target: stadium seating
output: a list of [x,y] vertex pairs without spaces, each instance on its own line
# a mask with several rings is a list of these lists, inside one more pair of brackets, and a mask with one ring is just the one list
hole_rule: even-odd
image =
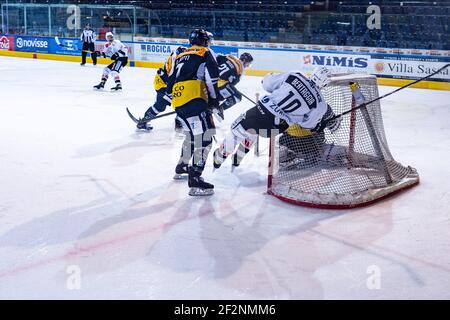
[[[344,0],[340,1],[330,0],[327,7],[325,1],[294,0],[280,1],[226,1],[222,0],[210,1],[137,1],[132,2],[139,17],[140,10],[148,10],[137,21],[137,26],[133,30],[129,13],[120,15],[120,11],[112,18],[100,14],[90,17],[90,22],[96,26],[109,25],[117,27],[120,32],[127,33],[135,31],[138,35],[168,37],[184,37],[193,28],[202,27],[214,33],[216,39],[243,41],[284,42],[314,44],[380,47],[402,47],[422,49],[437,49],[450,50],[449,39],[450,1],[416,1],[412,2],[388,1],[370,1],[371,4],[380,5],[381,11],[381,29],[368,30],[366,22],[371,13],[367,13],[369,1]],[[35,9],[27,11],[28,26],[26,30],[21,26],[20,9],[16,12],[10,9],[10,14],[17,16],[17,26],[11,26],[9,32],[25,33],[36,35],[48,35],[48,11]],[[112,5],[130,4],[126,1],[97,0],[92,1],[79,0],[79,4]],[[43,1],[21,1],[19,2],[54,4],[73,3],[68,0],[48,0]],[[66,33],[63,26],[59,28],[54,27],[52,33],[59,29],[61,33]]]

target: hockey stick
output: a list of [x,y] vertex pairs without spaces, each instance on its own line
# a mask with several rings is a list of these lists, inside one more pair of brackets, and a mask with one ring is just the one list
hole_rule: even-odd
[[230,85],[236,92],[240,94],[245,98],[252,103],[252,104],[257,105],[257,103],[244,94],[238,90],[232,85]]
[[88,52],[86,50],[78,49],[78,47],[74,47],[73,45],[68,45],[64,44],[60,41],[58,36],[54,36],[56,37],[54,38],[57,45],[61,47],[76,49],[76,51],[84,51]]
[[73,48],[73,46],[66,45],[60,42],[59,38],[60,37],[56,36],[54,38],[57,45],[61,47]]
[[327,123],[338,118],[357,110],[366,107],[366,106],[385,98],[391,95],[411,86],[415,84],[425,80],[439,73],[444,70],[450,66],[450,62],[449,64],[447,64],[443,67],[429,75],[414,81],[393,91],[379,97],[368,102],[362,104],[354,108],[352,108],[346,111],[327,120],[326,123]]
[[165,117],[171,115],[176,114],[176,111],[172,111],[161,115],[159,115],[152,119],[152,120]]
[[[134,116],[127,107],[126,109],[127,113],[132,120],[136,123],[138,123],[138,122],[143,119],[139,118],[139,119]],[[164,113],[166,114],[159,115],[150,120],[150,121],[154,121],[152,120],[160,118],[175,114],[177,112],[173,111],[172,112]]]
[[54,38],[57,45],[61,47],[73,49],[77,49],[75,51],[85,52],[87,53],[91,53],[91,55],[95,55],[94,54],[98,57],[101,57],[101,53],[98,51],[90,52],[92,51],[80,49],[77,47],[72,46],[74,45],[66,45],[62,43],[61,42],[58,36],[54,36],[56,37]]
[[129,110],[127,106],[126,110],[128,115],[135,123],[139,123],[140,119],[137,119]]

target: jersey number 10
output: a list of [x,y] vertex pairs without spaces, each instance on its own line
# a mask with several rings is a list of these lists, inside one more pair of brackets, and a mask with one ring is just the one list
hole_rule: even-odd
[[282,100],[278,103],[278,105],[283,111],[287,113],[291,113],[298,109],[302,106],[301,102],[296,97],[295,99],[295,94],[293,91],[289,91],[289,94]]

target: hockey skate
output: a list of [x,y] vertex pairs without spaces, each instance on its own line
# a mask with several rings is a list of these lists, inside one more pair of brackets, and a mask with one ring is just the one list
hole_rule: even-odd
[[111,88],[111,91],[114,92],[122,91],[122,87],[120,83],[119,82],[116,86]]
[[104,84],[106,83],[102,82],[101,83],[93,87],[95,91],[96,90],[103,90],[104,88]]
[[189,168],[189,176],[188,185],[190,189],[189,194],[191,196],[209,196],[214,194],[214,187],[213,185],[206,182],[204,180],[200,175],[202,175],[200,173],[195,171],[193,168]]
[[145,120],[145,118],[140,120],[139,121],[136,126],[138,128],[136,129],[149,131],[153,130],[153,128],[150,123]]
[[175,180],[183,180],[188,178],[188,165],[183,163],[176,165],[175,173],[176,172],[173,178]]

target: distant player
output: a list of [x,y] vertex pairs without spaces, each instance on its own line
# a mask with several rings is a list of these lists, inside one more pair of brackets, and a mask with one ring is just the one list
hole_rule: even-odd
[[233,165],[237,166],[245,155],[251,148],[258,134],[262,136],[266,132],[270,130],[286,131],[290,126],[296,124],[305,129],[309,129],[314,132],[322,132],[326,127],[333,133],[340,127],[341,118],[328,121],[335,115],[319,90],[328,85],[330,81],[329,77],[330,73],[327,68],[321,67],[309,78],[298,72],[289,72],[276,75],[268,75],[262,80],[263,87],[269,94],[264,96],[258,101],[258,105],[250,109],[239,117],[232,125],[232,129],[218,149],[214,153],[214,167],[219,168],[228,156],[235,152],[236,147],[238,147],[233,160]]
[[243,73],[246,68],[250,67],[254,57],[249,53],[242,53],[239,59],[232,55],[217,55],[216,58],[220,72],[219,76],[220,78],[218,84],[219,88],[220,100],[223,101],[220,105],[216,113],[220,120],[224,119],[223,111],[230,108],[242,100],[242,95],[235,87],[240,81]]
[[103,89],[105,84],[111,74],[114,79],[116,86],[110,89],[113,91],[117,91],[122,90],[121,80],[119,74],[121,72],[122,68],[126,66],[128,62],[127,47],[119,40],[114,39],[114,36],[112,32],[107,32],[106,35],[107,42],[102,52],[98,54],[105,58],[107,57],[114,61],[111,64],[104,68],[104,69],[100,84],[94,86],[94,89],[99,90]]
[[219,71],[217,62],[208,47],[210,42],[210,36],[204,29],[196,29],[189,34],[190,47],[176,57],[173,71],[168,82],[167,93],[172,95],[172,105],[187,132],[180,159],[176,168],[176,174],[174,178],[179,178],[188,173],[189,195],[194,196],[213,195],[215,186],[204,181],[201,176],[205,166],[206,160],[212,145],[212,137],[216,133],[211,110],[217,108],[219,104],[217,83],[219,78]]
[[[168,78],[172,73],[176,57],[180,54],[184,52],[187,48],[179,46],[175,51],[170,54],[163,67],[159,69],[156,73],[155,78],[153,84],[157,94],[156,100],[153,106],[150,107],[145,113],[144,117],[140,119],[137,125],[137,129],[147,130],[151,130],[154,128],[150,125],[150,121],[156,117],[160,113],[165,111],[167,107],[171,105],[171,97],[166,93]],[[177,118],[175,121],[175,130],[181,130],[181,123]]]
[[86,63],[86,59],[88,51],[90,51],[93,62],[93,66],[97,64],[97,54],[95,50],[95,42],[97,38],[95,32],[91,29],[90,24],[86,24],[85,28],[82,33],[80,37],[80,41],[81,40],[83,44],[82,49],[82,59],[81,66],[84,66]]

